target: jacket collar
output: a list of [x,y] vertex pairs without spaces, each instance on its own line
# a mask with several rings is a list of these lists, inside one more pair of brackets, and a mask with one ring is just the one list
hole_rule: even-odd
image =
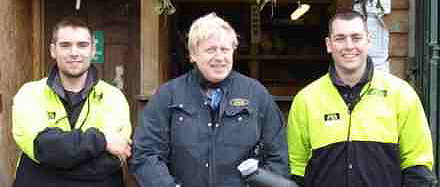
[[207,80],[202,74],[199,69],[195,66],[191,72],[192,77],[194,77],[194,78],[197,83],[202,89],[213,88],[221,88],[224,90],[232,79],[231,77],[233,77],[234,71],[232,71],[229,73],[225,79],[218,83],[212,83]]
[[[364,84],[372,80],[374,71],[374,66],[372,60],[370,56],[368,56],[367,59],[367,68],[363,75],[361,79],[356,85],[363,84]],[[329,68],[329,74],[331,79],[333,83],[334,84],[338,86],[345,86],[346,84],[344,83],[337,77],[334,62],[331,62]]]
[[[56,62],[52,67],[50,71],[46,82],[49,87],[60,97],[64,100],[66,99],[66,94],[62,85],[58,67],[57,68]],[[94,65],[92,64],[91,64],[87,73],[87,76],[85,86],[80,92],[82,100],[83,99],[85,99],[88,95],[92,88],[96,85],[98,81],[97,76],[97,71]]]

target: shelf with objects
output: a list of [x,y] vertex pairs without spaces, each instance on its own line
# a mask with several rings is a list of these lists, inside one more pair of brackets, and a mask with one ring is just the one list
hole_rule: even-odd
[[258,79],[267,88],[277,101],[290,101],[297,92],[306,85],[318,78],[327,72],[331,57],[326,53],[325,40],[328,30],[328,10],[331,2],[320,1],[320,3],[311,4],[309,11],[298,19],[293,21],[290,18],[291,13],[298,7],[298,3],[290,3],[278,4],[270,3],[262,8],[251,4],[250,13],[250,46],[242,46],[238,51],[236,58],[243,70],[247,64],[247,71],[251,77]]

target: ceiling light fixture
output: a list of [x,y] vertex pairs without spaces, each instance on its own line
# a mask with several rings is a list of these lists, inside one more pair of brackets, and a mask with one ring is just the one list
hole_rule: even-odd
[[78,10],[80,9],[81,0],[76,0],[76,2],[75,9]]
[[295,10],[290,16],[291,20],[295,21],[296,20],[304,14],[310,9],[310,5],[306,4],[302,4],[301,5],[300,0],[298,0],[298,6]]

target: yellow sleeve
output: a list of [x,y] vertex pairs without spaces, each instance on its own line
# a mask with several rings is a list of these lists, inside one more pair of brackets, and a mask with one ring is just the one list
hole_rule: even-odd
[[433,155],[432,141],[431,134],[427,119],[424,112],[423,107],[415,91],[408,85],[403,85],[399,97],[396,97],[398,105],[399,140],[400,151],[401,159],[402,159],[401,166],[402,169],[413,166],[420,165],[426,166],[432,170],[433,162],[434,162]]
[[289,162],[291,173],[300,176],[304,176],[306,166],[310,158],[311,154],[311,148],[308,131],[308,118],[307,114],[308,114],[306,102],[301,95],[297,95],[292,103],[288,117],[288,129],[287,127],[288,141]]
[[39,162],[35,159],[34,150],[34,140],[39,132],[43,131],[47,127],[48,121],[48,113],[47,115],[44,109],[45,105],[39,101],[38,96],[40,94],[35,87],[28,83],[23,86],[17,93],[14,97],[13,101],[12,112],[12,119],[13,127],[12,129],[13,137],[17,145],[23,152],[25,154],[34,161]]
[[123,93],[118,89],[112,87],[111,94],[112,92],[112,97],[107,100],[105,104],[106,104],[105,109],[107,110],[104,114],[104,125],[101,130],[105,133],[107,131],[111,130],[114,132],[118,132],[127,139],[131,139],[132,129],[130,119],[130,112],[129,105]]

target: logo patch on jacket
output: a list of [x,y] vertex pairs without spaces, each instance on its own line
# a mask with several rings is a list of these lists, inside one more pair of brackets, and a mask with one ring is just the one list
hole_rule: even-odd
[[387,95],[387,90],[384,90],[372,88],[372,90],[371,88],[368,92],[368,95],[373,95],[377,96],[386,97]]
[[54,112],[48,112],[48,119],[51,120],[55,119],[56,117],[56,113]]
[[330,127],[336,125],[341,121],[340,118],[340,114],[338,113],[330,113],[328,114],[324,114],[324,122],[327,127]]
[[330,114],[325,114],[324,116],[324,120],[327,121],[339,120],[340,118],[340,114],[338,113],[332,113]]
[[230,104],[231,105],[237,107],[247,106],[249,104],[249,100],[248,99],[238,98],[234,98],[236,99],[231,99]]

